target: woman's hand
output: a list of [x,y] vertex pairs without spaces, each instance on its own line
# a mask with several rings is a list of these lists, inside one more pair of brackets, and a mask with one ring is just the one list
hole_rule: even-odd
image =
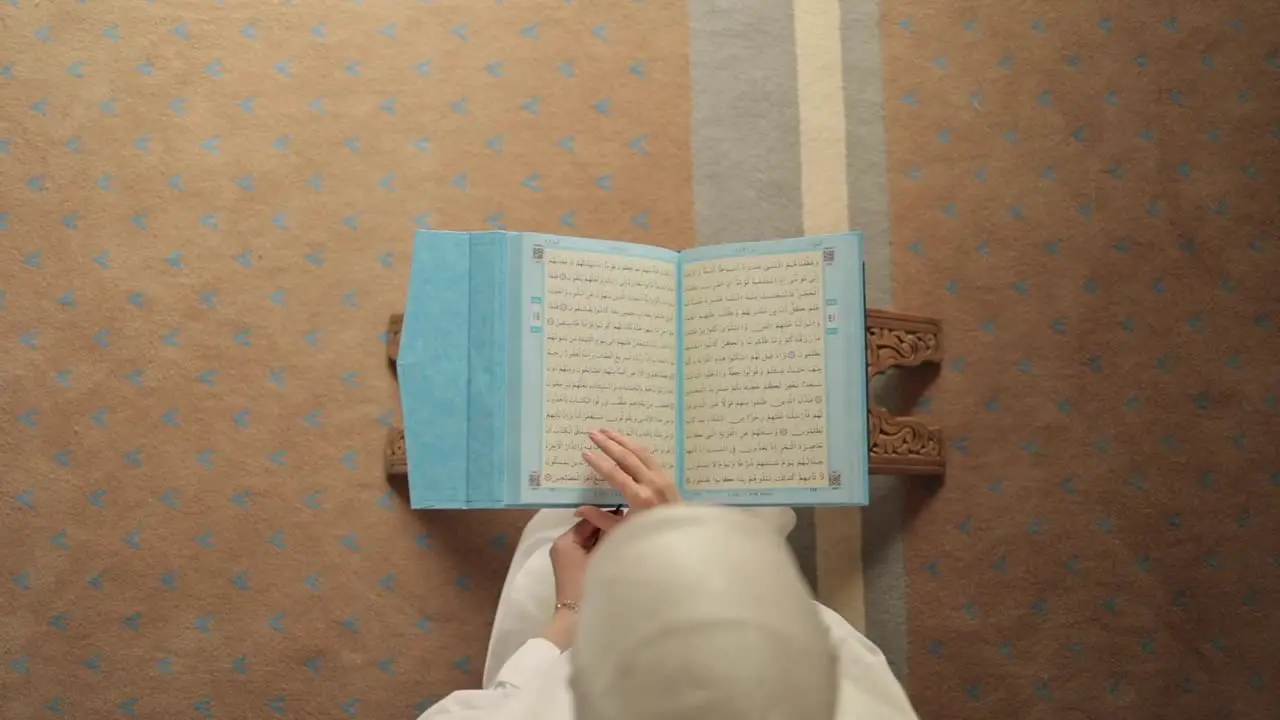
[[[600,452],[584,452],[583,457],[590,467],[622,495],[632,513],[662,505],[679,503],[682,499],[673,479],[647,449],[626,436],[611,430],[597,430],[588,434]],[[576,514],[605,534],[625,519],[594,506],[582,506]]]
[[[622,517],[594,506],[582,506],[576,513],[581,520],[551,543],[550,555],[554,574],[557,609],[542,636],[564,650],[572,646],[577,624],[577,604],[581,602],[586,569],[590,553],[601,537],[623,521]],[[661,505],[681,502],[681,498],[673,480],[651,453],[630,438],[610,430],[598,430],[588,434],[601,453],[585,452],[584,459],[600,476],[621,493],[632,513]]]
[[556,538],[551,545],[550,553],[555,581],[556,603],[579,603],[582,599],[582,591],[589,551],[596,541],[598,533],[598,529],[585,520],[579,520],[576,524]]
[[550,556],[553,570],[557,608],[550,623],[541,636],[565,650],[572,646],[577,624],[577,607],[582,599],[582,591],[589,551],[597,541],[600,531],[585,519],[580,521],[556,538],[551,545]]

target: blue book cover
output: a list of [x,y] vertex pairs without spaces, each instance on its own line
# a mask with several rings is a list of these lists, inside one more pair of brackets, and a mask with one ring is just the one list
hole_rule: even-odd
[[862,239],[858,233],[699,247],[679,252],[649,245],[532,233],[423,231],[417,234],[397,367],[405,427],[411,503],[414,508],[550,507],[616,503],[621,499],[582,460],[589,430],[607,427],[635,438],[665,464],[687,500],[742,505],[865,505],[868,500],[867,389]]

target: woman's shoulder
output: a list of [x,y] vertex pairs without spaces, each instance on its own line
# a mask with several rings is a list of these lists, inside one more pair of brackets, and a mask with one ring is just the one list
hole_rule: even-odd
[[901,684],[893,673],[882,651],[844,618],[833,610],[815,601],[820,617],[828,629],[832,643],[838,657],[841,690],[837,718],[869,717],[906,720],[917,717]]
[[[827,628],[832,641],[840,653],[842,661],[856,658],[864,662],[868,661],[884,663],[887,669],[887,661],[882,651],[843,617],[832,609],[815,600],[814,603],[824,624]],[[845,658],[846,653],[851,654],[850,658]]]

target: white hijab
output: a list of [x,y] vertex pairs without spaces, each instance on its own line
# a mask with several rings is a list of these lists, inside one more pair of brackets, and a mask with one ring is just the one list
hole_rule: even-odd
[[571,682],[578,720],[832,720],[837,700],[837,662],[827,632],[786,542],[760,521],[734,509],[681,505],[650,509],[627,521],[601,543],[589,565],[577,639],[571,657]]

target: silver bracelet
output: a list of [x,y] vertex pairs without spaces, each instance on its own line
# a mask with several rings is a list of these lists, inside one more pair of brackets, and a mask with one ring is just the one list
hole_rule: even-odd
[[568,601],[560,601],[555,604],[554,610],[558,611],[562,609],[566,609],[578,614],[580,610],[578,602],[570,600]]

